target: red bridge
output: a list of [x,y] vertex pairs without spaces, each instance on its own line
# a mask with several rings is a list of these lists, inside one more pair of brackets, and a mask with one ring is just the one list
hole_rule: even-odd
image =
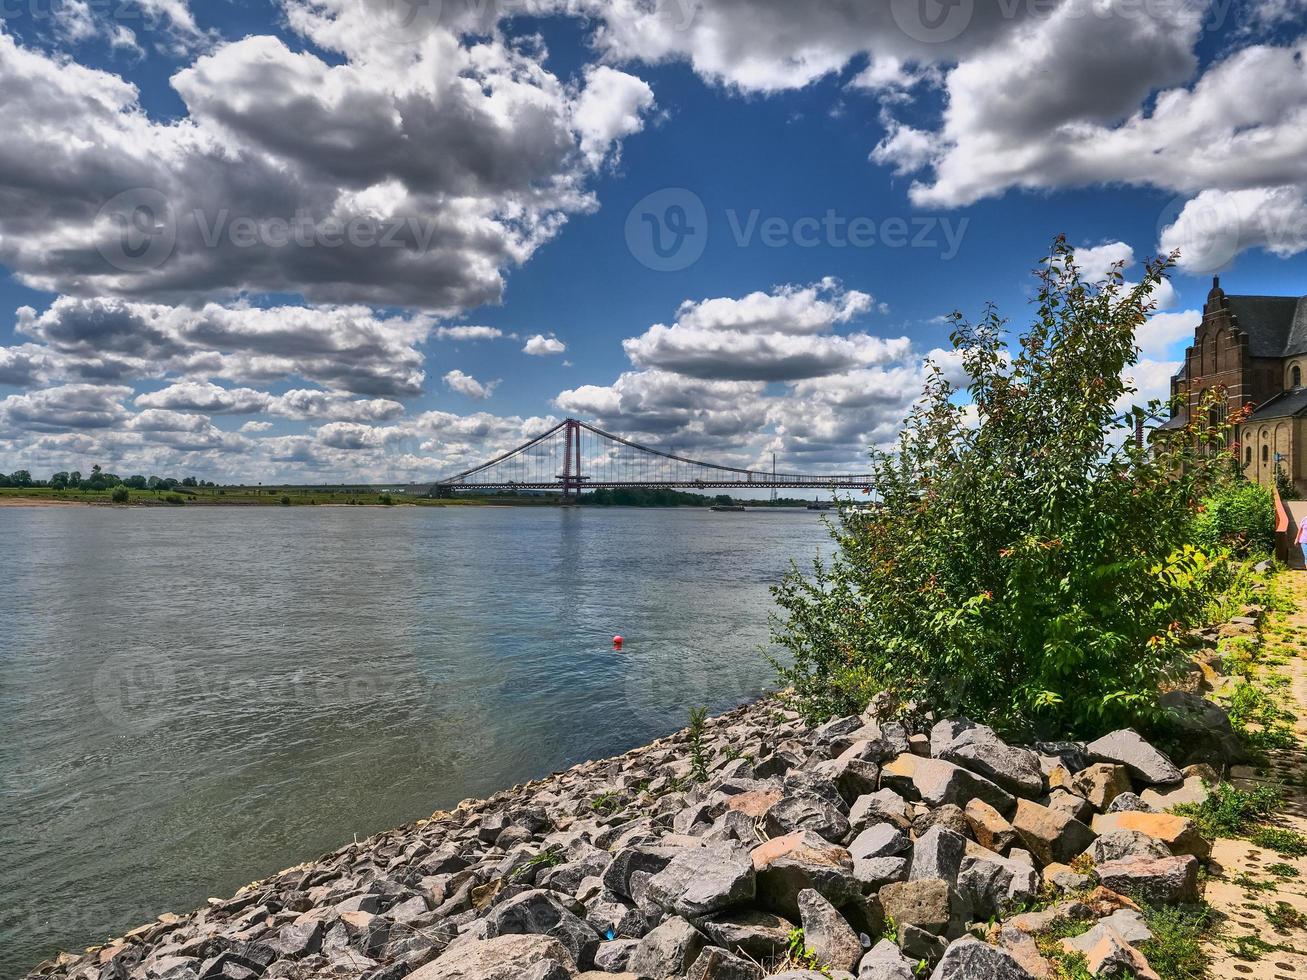
[[696,489],[869,489],[870,474],[840,475],[810,475],[752,470],[710,463],[643,446],[579,420],[567,419],[526,443],[483,464],[430,485],[431,493],[450,493],[460,490],[500,491],[509,490],[559,490],[565,498],[579,496],[583,489],[653,487]]

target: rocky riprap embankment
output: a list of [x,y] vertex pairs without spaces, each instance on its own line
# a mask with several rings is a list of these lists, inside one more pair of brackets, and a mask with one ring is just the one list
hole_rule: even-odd
[[[97,950],[43,964],[32,976],[75,980],[253,980],[257,978],[360,977],[369,980],[600,980],[614,974],[630,977],[754,980],[771,973],[793,979],[856,976],[861,980],[910,980],[923,959],[939,978],[1023,978],[1049,975],[1033,936],[1059,918],[1098,920],[1084,935],[1067,942],[1085,954],[1091,971],[1152,973],[1136,947],[1149,928],[1128,895],[1157,905],[1197,899],[1200,863],[1211,848],[1189,820],[1157,810],[1203,790],[1197,769],[1187,774],[1132,731],[1117,731],[1094,742],[1012,747],[984,726],[916,714],[890,721],[874,710],[811,728],[772,702],[761,702],[708,721],[702,739],[698,782],[686,732],[613,759],[593,762],[345,848],[255,884],[188,916],[169,915]],[[800,927],[811,957],[790,956],[793,932]],[[1042,910],[1000,917],[1039,896]]]

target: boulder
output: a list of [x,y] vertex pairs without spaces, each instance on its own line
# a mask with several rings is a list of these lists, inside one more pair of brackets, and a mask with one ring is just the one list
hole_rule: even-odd
[[639,943],[639,939],[615,939],[600,944],[596,951],[594,958],[594,965],[598,969],[614,973],[621,973],[625,971],[631,957]]
[[914,843],[908,880],[935,878],[952,883],[956,882],[960,866],[967,847],[967,840],[958,833],[936,825]]
[[1087,745],[1086,750],[1091,757],[1097,761],[1115,763],[1125,766],[1133,777],[1150,785],[1180,784],[1184,779],[1179,769],[1165,756],[1131,729],[1123,729],[1109,734]]
[[1068,863],[1086,849],[1095,837],[1093,830],[1064,812],[1047,808],[1023,799],[1018,801],[1013,825],[1024,843],[1042,866],[1053,862]]
[[768,809],[764,817],[764,829],[770,837],[778,837],[797,831],[812,831],[828,841],[839,844],[847,839],[850,832],[850,821],[840,810],[829,801],[811,793],[798,793],[783,798]]
[[755,871],[748,849],[742,845],[731,843],[712,843],[699,848],[686,849],[650,880],[647,893],[650,899],[667,911],[688,918],[702,917],[751,900],[755,897]]
[[617,851],[602,875],[602,880],[604,887],[624,898],[633,898],[630,889],[630,880],[633,873],[638,871],[654,874],[664,869],[676,855],[676,850],[667,848],[649,846],[623,847]]
[[1032,974],[1025,968],[1007,951],[987,944],[970,936],[965,936],[950,944],[931,975],[931,980],[1034,980]]
[[1168,715],[1168,720],[1176,732],[1175,742],[1181,754],[1179,761],[1185,764],[1204,763],[1222,767],[1247,761],[1248,753],[1243,743],[1233,729],[1229,716],[1224,709],[1200,695],[1180,690],[1172,690],[1159,697],[1159,705]]
[[1078,952],[1085,957],[1087,970],[1094,976],[1128,976],[1140,980],[1159,980],[1158,974],[1152,969],[1145,957],[1110,926],[1100,923],[1082,936],[1063,940],[1061,945],[1069,952]]
[[822,762],[813,771],[830,779],[836,786],[845,801],[851,804],[860,796],[874,792],[879,784],[880,770],[876,763],[855,757],[846,759],[847,752],[836,759]]
[[787,947],[790,933],[796,928],[793,922],[771,913],[755,909],[744,909],[724,913],[702,920],[697,925],[711,939],[714,944],[731,952],[737,952],[754,959],[761,960],[781,954]]
[[1140,796],[1132,792],[1125,792],[1116,797],[1108,807],[1106,813],[1112,813],[1132,811],[1143,812],[1155,812],[1155,808]]
[[878,791],[858,797],[850,807],[849,820],[853,830],[860,831],[870,825],[886,822],[906,831],[911,825],[907,801],[892,789],[884,788]]
[[913,820],[912,829],[914,837],[919,837],[935,826],[942,826],[965,837],[971,836],[971,829],[960,806],[952,804],[946,804],[917,815]]
[[961,732],[936,755],[940,759],[957,764],[983,776],[1015,795],[1036,796],[1043,792],[1044,781],[1038,757],[1034,752],[1008,745],[989,726],[977,725]]
[[805,945],[815,953],[822,963],[836,970],[851,971],[855,969],[863,953],[863,947],[857,934],[839,912],[815,890],[806,889],[799,893],[798,902]]
[[859,964],[857,974],[858,980],[915,980],[915,964],[902,954],[896,943],[888,939],[883,939],[863,956]]
[[409,974],[410,980],[527,980],[570,980],[575,971],[568,951],[558,940],[542,935],[507,935],[452,947],[434,961]]
[[601,938],[590,925],[559,903],[548,891],[530,890],[496,906],[486,917],[487,939],[510,935],[547,935],[562,943],[567,950],[572,962],[582,968],[588,968],[593,962],[593,956]]
[[1040,800],[1040,804],[1064,813],[1081,822],[1087,824],[1092,820],[1095,811],[1091,804],[1084,798],[1067,790],[1055,789],[1050,792],[1048,796]]
[[707,944],[707,938],[683,918],[673,916],[643,937],[629,959],[628,970],[650,980],[668,980],[685,975]]
[[763,972],[758,965],[718,947],[710,946],[704,948],[691,966],[687,974],[687,980],[762,980]]
[[1202,837],[1196,824],[1189,818],[1167,813],[1148,813],[1127,811],[1097,816],[1093,821],[1093,830],[1101,836],[1119,830],[1137,831],[1162,842],[1173,855],[1191,854],[1205,860],[1211,853],[1211,842]]
[[868,891],[873,891],[888,883],[906,881],[908,877],[910,865],[909,859],[905,857],[854,859],[854,876]]
[[880,891],[879,898],[887,918],[900,925],[907,924],[916,926],[937,935],[946,931],[952,918],[951,888],[948,882],[935,877],[885,885]]
[[811,831],[798,831],[766,842],[753,849],[751,857],[757,876],[757,897],[762,907],[793,919],[798,916],[798,893],[807,888],[813,888],[838,907],[859,893],[860,886],[853,874],[853,861],[847,850],[830,843]]
[[1040,876],[1032,866],[991,853],[986,855],[970,854],[963,859],[957,879],[958,892],[969,904],[974,915],[984,918],[1002,912],[1011,906],[1034,898],[1040,893]]
[[900,856],[912,850],[912,841],[901,830],[889,823],[881,823],[869,827],[861,832],[850,844],[848,850],[854,860],[875,858]]
[[967,804],[964,814],[968,825],[976,842],[987,849],[1001,854],[1006,852],[1018,842],[1019,837],[1014,827],[995,808],[982,800],[974,799]]
[[945,719],[934,724],[929,735],[931,756],[938,758],[953,742],[962,733],[976,727],[975,723],[967,719]]
[[935,759],[918,759],[913,769],[912,781],[918,795],[928,806],[938,807],[948,803],[963,807],[973,799],[978,798],[988,803],[1002,814],[1007,815],[1012,813],[1015,807],[1014,797],[994,783],[980,775],[948,761]]
[[1075,774],[1072,779],[1072,788],[1076,793],[1084,798],[1098,810],[1103,811],[1120,794],[1131,790],[1130,772],[1123,766],[1110,763],[1096,763]]
[[1140,800],[1145,806],[1157,810],[1165,810],[1183,804],[1200,805],[1207,800],[1210,795],[1209,784],[1217,782],[1198,775],[1186,775],[1182,784],[1169,787],[1149,787],[1140,794]]
[[1115,830],[1100,835],[1091,845],[1088,852],[1095,865],[1128,857],[1169,857],[1172,852],[1158,839],[1134,830]]
[[1089,886],[1091,882],[1088,876],[1077,872],[1068,865],[1056,862],[1046,865],[1042,870],[1042,879],[1045,887],[1055,892],[1069,893],[1081,891]]
[[1095,866],[1094,876],[1103,885],[1113,891],[1157,904],[1179,904],[1195,902],[1198,898],[1198,861],[1192,854],[1165,858],[1129,857]]

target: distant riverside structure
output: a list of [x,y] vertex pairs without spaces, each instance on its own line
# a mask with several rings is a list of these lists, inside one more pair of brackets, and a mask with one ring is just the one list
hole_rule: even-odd
[[1246,405],[1253,405],[1252,415],[1229,436],[1232,447],[1237,441],[1243,470],[1249,479],[1269,487],[1275,484],[1277,468],[1293,483],[1298,497],[1307,497],[1307,390],[1302,386],[1307,370],[1307,297],[1228,295],[1221,289],[1219,277],[1215,277],[1191,346],[1186,349],[1184,367],[1171,379],[1172,417],[1155,431],[1159,434],[1183,428],[1212,389],[1222,385],[1226,393],[1225,403],[1211,410],[1210,423],[1219,424]]

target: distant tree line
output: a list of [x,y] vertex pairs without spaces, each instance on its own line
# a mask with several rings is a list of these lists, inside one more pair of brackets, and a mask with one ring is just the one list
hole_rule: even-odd
[[93,491],[111,489],[121,486],[138,490],[171,491],[179,487],[187,488],[216,487],[214,482],[200,480],[193,476],[182,478],[136,475],[124,478],[116,474],[105,472],[99,464],[92,466],[90,476],[85,476],[79,471],[63,471],[55,473],[47,480],[34,479],[28,470],[19,470],[7,475],[0,473],[0,488],[48,488],[56,490],[71,489]]

